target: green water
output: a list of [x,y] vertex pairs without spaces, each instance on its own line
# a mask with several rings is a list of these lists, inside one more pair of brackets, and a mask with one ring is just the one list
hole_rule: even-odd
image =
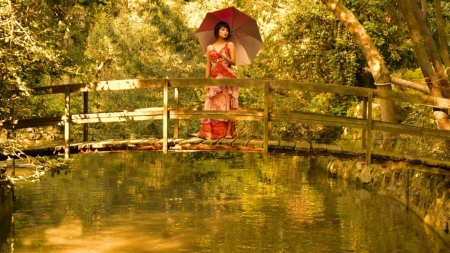
[[65,175],[46,176],[40,183],[22,183],[16,186],[17,198],[9,235],[1,243],[0,252],[91,252],[359,252],[446,252],[449,248],[413,214],[406,211],[402,205],[383,196],[370,193],[362,188],[344,181],[330,178],[320,171],[310,167],[308,160],[301,157],[283,156],[270,156],[267,160],[254,153],[172,153],[167,155],[148,151],[136,152],[74,155],[73,171]]

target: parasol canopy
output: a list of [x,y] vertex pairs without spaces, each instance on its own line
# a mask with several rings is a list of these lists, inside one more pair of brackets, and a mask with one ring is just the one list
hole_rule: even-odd
[[259,30],[259,29],[255,20],[234,7],[230,7],[220,10],[207,13],[196,33],[202,49],[203,53],[206,53],[207,46],[213,44],[216,40],[214,33],[214,26],[220,21],[227,22],[230,27],[231,38],[228,40],[234,43],[236,50],[236,65],[246,65],[250,64],[259,51],[263,44]]

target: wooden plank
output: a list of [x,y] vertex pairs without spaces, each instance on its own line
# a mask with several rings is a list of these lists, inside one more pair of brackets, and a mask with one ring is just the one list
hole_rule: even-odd
[[96,149],[102,148],[111,147],[111,141],[107,140],[99,142],[97,142],[92,144],[91,147],[91,148]]
[[[201,78],[176,78],[170,79],[156,78],[154,79],[138,79],[116,80],[86,83],[71,84],[52,86],[38,87],[32,89],[35,95],[65,93],[66,87],[72,92],[101,91],[126,90],[148,88],[163,88],[165,82],[170,81],[170,87],[180,88],[178,87],[190,87],[195,88],[207,86],[237,86],[243,88],[253,88],[264,89],[264,84],[268,80],[258,79],[223,79]],[[303,82],[284,80],[270,80],[270,89],[281,90],[294,90],[315,92],[322,93],[330,93],[363,97],[367,97],[369,93],[373,92],[375,98],[396,100],[397,101],[418,104],[444,108],[450,108],[450,99],[439,98],[428,95],[410,94],[401,92],[389,91],[375,89],[356,87],[337,85],[323,83]],[[22,91],[16,91],[18,94]]]
[[167,147],[170,145],[174,145],[174,139],[170,138],[170,139],[168,138],[167,140],[161,139],[157,141],[154,143],[153,144],[153,145],[157,144],[162,146],[163,148],[165,143],[166,143]]
[[174,145],[175,144],[179,144],[181,142],[185,140],[183,139],[181,139],[177,137],[174,137],[173,140]]
[[186,139],[178,142],[177,144],[182,146],[184,145],[199,144],[203,142],[204,140],[205,139],[197,138],[189,138],[191,139]]
[[303,141],[296,141],[295,146],[295,150],[300,151],[310,151],[311,149],[311,144],[309,142]]
[[326,150],[326,152],[335,153],[339,154],[346,153],[340,146],[334,145],[329,145],[325,144],[324,150]]
[[358,96],[365,97],[370,91],[375,89],[366,88],[337,85],[323,83],[307,82],[303,82],[283,80],[275,80],[270,82],[271,89],[278,90],[294,90],[315,92],[322,93],[332,93],[337,94]]
[[231,144],[234,146],[247,146],[247,144],[251,141],[247,139],[235,139],[235,141]]
[[49,117],[32,119],[10,120],[4,120],[0,121],[0,128],[9,129],[21,129],[31,127],[49,126],[60,125],[60,126],[64,125],[64,122],[61,116],[59,117]]
[[295,149],[295,144],[297,143],[294,141],[287,141],[281,140],[280,143],[280,149]]
[[393,123],[378,121],[373,121],[373,130],[380,131],[386,131],[397,134],[403,134],[412,135],[431,138],[442,139],[446,140],[450,139],[450,131],[446,130],[429,129],[427,128],[398,124]]
[[150,138],[148,139],[135,139],[127,140],[127,143],[126,141],[127,146],[132,147],[140,145],[152,145],[160,140],[156,138]]
[[328,146],[327,144],[315,143],[313,143],[312,146],[314,151],[317,152],[326,152],[328,150],[327,146]]
[[218,140],[217,144],[224,145],[232,145],[232,143],[236,140],[234,139],[230,139],[222,138]]
[[219,140],[220,139],[215,139],[217,140],[203,140],[203,142],[202,143],[206,145],[216,145]]
[[263,148],[264,144],[264,141],[260,140],[253,139],[249,141],[247,145],[248,147],[257,148]]
[[280,146],[280,141],[278,140],[269,140],[267,143],[268,148],[279,148]]
[[128,140],[117,140],[119,141],[115,141],[114,144],[115,146],[122,147],[133,147],[133,143],[132,145]]
[[93,123],[106,123],[119,122],[134,121],[153,120],[160,120],[164,117],[161,115],[157,116],[143,116],[123,117],[100,117],[96,118],[84,119],[75,120],[72,122],[76,124]]
[[159,79],[137,79],[115,80],[97,82],[83,83],[61,85],[51,86],[38,87],[31,89],[34,91],[34,95],[54,94],[61,93],[65,93],[67,87],[72,93],[76,92],[97,91],[129,90],[133,89],[152,88],[160,88],[162,89],[167,79]]
[[271,114],[271,121],[282,122],[303,123],[314,124],[332,126],[336,126],[356,128],[360,128],[364,129],[366,126],[366,121],[365,119],[349,117],[329,115],[314,113],[306,112],[302,112],[283,110],[274,110]]
[[103,113],[99,113],[81,114],[71,115],[71,119],[72,123],[81,124],[85,123],[110,122],[138,121],[141,120],[148,120],[163,119],[163,109],[158,107],[159,108],[148,108],[145,110],[129,111],[119,112]]
[[177,87],[175,88],[188,87],[195,88],[209,86],[237,86],[241,88],[256,88],[263,89],[265,80],[258,79],[228,78],[223,79],[205,78],[170,78],[171,87]]
[[150,138],[146,140],[150,143],[148,144],[152,145],[154,143],[158,141],[158,139],[156,138]]
[[180,108],[176,109],[170,109],[170,119],[192,119],[205,118],[225,119],[248,120],[253,120],[255,121],[262,120],[263,116],[263,111],[260,109],[247,109],[226,111],[206,110],[195,108]]
[[345,95],[350,95],[363,97],[367,97],[369,93],[373,93],[374,98],[394,100],[402,102],[446,108],[450,108],[450,99],[434,97],[429,95],[414,94],[410,94],[402,92],[389,91],[376,89],[356,87],[320,83],[289,81],[271,81],[271,89],[282,90],[294,90],[315,92],[322,93],[331,93]]

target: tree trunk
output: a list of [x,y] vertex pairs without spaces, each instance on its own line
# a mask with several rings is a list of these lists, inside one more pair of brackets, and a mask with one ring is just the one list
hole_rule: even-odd
[[[441,78],[435,73],[433,68],[429,61],[429,57],[427,51],[427,47],[430,52],[431,57],[432,57],[433,65],[436,64],[436,59],[433,59],[435,53],[433,48],[430,44],[430,38],[425,39],[424,36],[431,35],[427,26],[428,33],[423,26],[427,23],[423,20],[423,16],[415,0],[398,0],[400,7],[409,30],[418,62],[430,90],[430,95],[437,97],[444,97],[444,93],[441,84],[446,84],[441,82],[440,83]],[[447,111],[441,110],[435,110],[434,114],[437,121],[438,129],[445,130],[450,130],[449,123],[449,119]],[[441,66],[441,70],[443,70],[442,65],[439,60],[438,67]],[[419,25],[419,23],[424,23],[423,25]],[[416,19],[417,16],[420,20]],[[429,43],[425,43],[426,40]],[[443,71],[441,74],[445,74]]]
[[450,59],[448,49],[448,43],[447,39],[446,26],[443,20],[442,15],[441,1],[439,0],[434,0],[436,16],[436,21],[438,32],[440,45],[441,53],[444,64],[446,67],[450,67]]
[[[361,23],[357,19],[351,11],[341,4],[340,4],[338,0],[321,0],[326,5],[328,9],[332,11],[340,21],[340,22],[344,24],[354,38],[357,44],[362,51],[368,64],[376,85],[377,89],[384,90],[392,90],[392,87],[390,83],[390,74],[381,55],[375,46],[372,40]],[[381,100],[380,104],[382,120],[388,122],[396,122],[395,109],[395,102],[390,100]],[[388,141],[391,137],[389,133],[384,133],[384,141]]]
[[427,25],[426,14],[426,8],[419,9],[419,5],[412,0],[410,2],[412,11],[419,27],[421,36],[424,38],[425,44],[428,50],[429,55],[435,71],[434,75],[437,75],[440,86],[444,87],[448,87],[448,83],[445,77],[445,69],[442,64],[440,56],[432,35]]

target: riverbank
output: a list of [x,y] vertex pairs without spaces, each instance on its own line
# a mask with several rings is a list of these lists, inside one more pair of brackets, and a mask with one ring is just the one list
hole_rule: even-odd
[[450,174],[447,170],[443,170],[438,168],[426,168],[422,165],[417,165],[409,163],[397,163],[393,162],[381,164],[373,164],[367,167],[364,161],[352,160],[340,160],[328,157],[311,159],[311,167],[325,170],[331,176],[342,178],[351,181],[362,183],[368,190],[389,196],[397,200],[419,216],[429,227],[437,232],[446,242],[450,243],[449,225],[450,219],[450,201],[449,197],[450,185]]

